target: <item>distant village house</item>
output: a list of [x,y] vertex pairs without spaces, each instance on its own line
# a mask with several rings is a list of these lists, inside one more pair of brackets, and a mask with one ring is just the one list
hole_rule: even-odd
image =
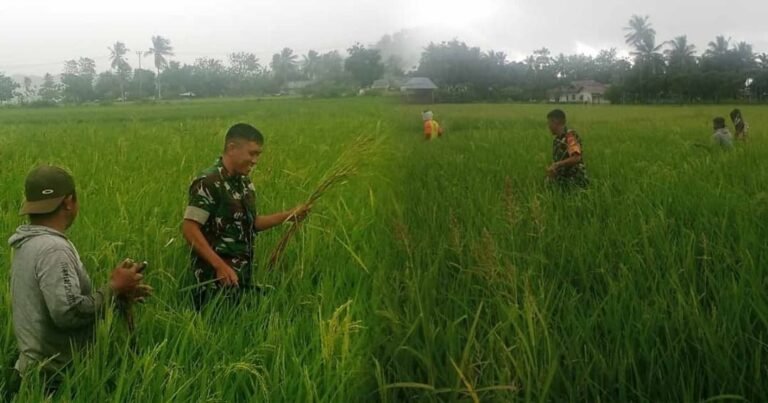
[[550,102],[557,103],[574,103],[597,104],[605,104],[610,103],[605,99],[605,94],[609,86],[593,80],[584,80],[582,81],[573,81],[570,85],[559,87],[548,92]]
[[430,104],[435,102],[435,91],[438,87],[429,78],[423,77],[412,77],[401,87],[401,93],[403,93],[406,102],[413,103]]

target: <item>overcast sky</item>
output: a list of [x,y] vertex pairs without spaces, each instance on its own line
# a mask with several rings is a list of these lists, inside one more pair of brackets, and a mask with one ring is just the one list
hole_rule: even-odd
[[[64,60],[82,56],[95,59],[99,70],[108,68],[108,46],[118,40],[125,42],[132,51],[149,49],[152,34],[170,38],[177,54],[172,59],[189,62],[200,56],[223,58],[231,51],[254,51],[266,65],[274,52],[286,46],[301,54],[312,48],[321,51],[345,49],[356,41],[373,44],[384,34],[406,29],[418,30],[425,41],[457,38],[473,45],[506,52],[513,61],[521,58],[544,45],[556,53],[593,53],[602,48],[616,47],[625,50],[622,29],[632,14],[649,15],[660,42],[685,33],[701,52],[710,40],[719,34],[753,43],[757,52],[768,52],[768,0],[595,0],[587,1],[563,0],[250,0],[0,0],[0,71],[9,74],[60,74]],[[137,57],[133,54],[129,61],[136,68]],[[151,64],[150,58],[145,58],[144,67]]]

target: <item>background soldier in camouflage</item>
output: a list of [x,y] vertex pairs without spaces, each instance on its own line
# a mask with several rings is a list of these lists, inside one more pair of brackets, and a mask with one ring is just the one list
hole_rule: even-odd
[[748,136],[749,126],[742,116],[740,109],[733,109],[730,114],[730,117],[734,125],[735,129],[735,136],[734,136],[736,140],[746,141]]
[[263,216],[257,215],[255,190],[249,175],[261,155],[264,142],[263,136],[255,127],[241,123],[233,126],[227,131],[224,153],[213,166],[205,170],[194,179],[189,189],[189,203],[184,215],[183,234],[192,248],[192,264],[195,277],[200,286],[195,293],[195,303],[199,310],[213,292],[221,288],[247,289],[251,286],[253,267],[253,245],[256,232],[272,228],[290,219],[303,220],[308,212],[308,207],[301,205],[289,211]]
[[584,162],[583,163],[581,141],[579,135],[573,130],[568,129],[566,125],[566,114],[561,110],[557,109],[550,112],[547,116],[549,129],[553,137],[553,163],[547,168],[547,174],[549,178],[560,185],[565,186],[575,185],[581,187],[586,187],[589,183]]

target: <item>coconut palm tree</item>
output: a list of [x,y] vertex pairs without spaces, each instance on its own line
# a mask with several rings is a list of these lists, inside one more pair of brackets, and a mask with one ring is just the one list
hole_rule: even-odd
[[277,81],[281,85],[295,77],[297,72],[297,55],[294,54],[292,49],[288,48],[284,48],[280,53],[274,55],[270,65]]
[[715,41],[709,42],[708,47],[709,47],[705,53],[706,56],[723,56],[727,55],[730,49],[730,44],[731,38],[726,38],[721,35],[716,37]]
[[545,47],[534,51],[533,54],[537,71],[542,71],[550,67],[552,62],[551,53],[549,49]]
[[734,54],[736,58],[737,58],[741,68],[748,69],[755,67],[757,65],[756,56],[753,50],[753,46],[746,42],[742,41],[737,44],[733,49]]
[[670,68],[679,69],[687,69],[695,65],[696,60],[695,55],[696,54],[695,45],[689,43],[686,35],[682,35],[677,37],[673,40],[666,43],[671,47],[665,50],[664,53],[667,59]]
[[626,43],[637,47],[649,36],[655,38],[656,32],[649,21],[649,16],[643,16],[633,15],[630,20],[627,27],[623,29],[628,32],[625,35],[625,39]]
[[123,42],[116,41],[113,46],[108,48],[110,52],[111,69],[116,72],[119,79],[121,95],[123,102],[125,99],[125,85],[130,74],[131,68],[125,56],[130,51]]
[[302,65],[301,67],[303,72],[307,79],[312,80],[316,79],[317,71],[317,67],[320,57],[319,53],[314,50],[309,50],[307,54],[303,56]]
[[147,55],[154,55],[154,62],[157,72],[157,81],[158,99],[161,99],[162,94],[161,90],[160,75],[161,70],[167,67],[168,63],[166,57],[174,55],[170,40],[161,36],[152,36],[152,42],[153,46],[148,50]]
[[126,53],[130,51],[123,42],[116,41],[113,46],[108,48],[110,52],[111,68],[116,71],[128,63],[125,57]]
[[631,53],[635,58],[636,65],[642,67],[649,68],[651,73],[654,74],[660,73],[664,63],[663,57],[660,51],[664,44],[656,45],[655,37],[651,35],[646,35],[640,43],[636,44],[636,51]]

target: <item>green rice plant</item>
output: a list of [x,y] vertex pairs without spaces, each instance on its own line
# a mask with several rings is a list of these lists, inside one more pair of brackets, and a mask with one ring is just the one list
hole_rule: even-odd
[[[25,174],[37,163],[55,163],[69,168],[75,176],[82,213],[68,233],[97,287],[106,281],[110,269],[126,256],[151,263],[145,278],[156,290],[146,303],[134,306],[135,332],[131,335],[119,315],[111,311],[97,327],[93,346],[76,355],[56,396],[47,397],[41,380],[33,374],[24,381],[15,402],[58,401],[225,402],[240,401],[426,401],[537,402],[560,401],[764,401],[768,395],[768,247],[768,169],[768,114],[765,106],[742,106],[753,138],[728,152],[691,144],[710,144],[712,116],[723,115],[732,106],[562,106],[583,140],[585,162],[592,184],[583,192],[564,193],[547,185],[544,170],[551,158],[551,138],[544,118],[552,105],[432,105],[436,118],[448,129],[443,137],[426,143],[421,136],[421,106],[396,104],[384,99],[356,98],[333,100],[210,100],[182,103],[0,110],[0,183],[6,191],[0,199],[0,233],[9,236],[24,219],[18,216]],[[249,121],[267,135],[263,155],[253,174],[259,213],[286,210],[300,200],[315,200],[311,217],[299,227],[260,233],[255,242],[256,280],[269,291],[228,306],[215,304],[197,314],[184,291],[193,285],[188,250],[179,230],[191,179],[214,160],[230,124]],[[7,368],[17,355],[11,310],[10,275],[11,249],[0,250],[0,366]],[[275,247],[292,230],[276,262],[282,270],[267,270]],[[350,153],[361,132],[373,137],[363,152]],[[344,179],[322,185],[341,171]],[[338,171],[342,160],[355,169]]]

